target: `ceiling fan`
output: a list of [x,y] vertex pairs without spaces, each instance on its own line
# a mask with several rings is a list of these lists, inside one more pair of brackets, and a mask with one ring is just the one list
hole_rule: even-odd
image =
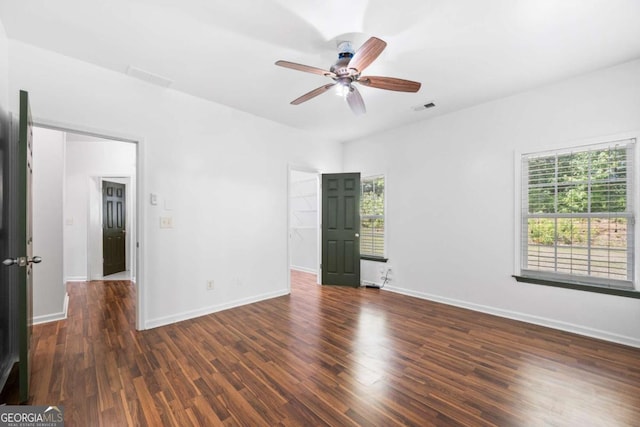
[[335,81],[315,89],[292,101],[291,105],[298,105],[311,99],[335,87],[339,94],[343,95],[352,111],[357,115],[366,113],[366,109],[361,95],[353,83],[358,83],[365,86],[382,89],[405,92],[416,92],[421,88],[421,83],[392,77],[368,76],[360,75],[381,53],[385,48],[387,43],[375,37],[371,37],[355,53],[349,41],[340,42],[338,46],[338,61],[327,70],[282,60],[277,61],[274,65],[329,77]]

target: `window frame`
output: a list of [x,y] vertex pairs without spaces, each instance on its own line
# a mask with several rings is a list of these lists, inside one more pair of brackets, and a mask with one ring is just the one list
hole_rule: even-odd
[[[631,297],[640,299],[639,275],[640,248],[636,245],[640,244],[640,227],[637,223],[637,218],[640,211],[640,175],[638,171],[640,154],[640,148],[638,144],[640,132],[634,132],[605,137],[595,138],[567,143],[560,149],[556,146],[539,148],[529,151],[514,151],[514,218],[515,222],[514,255],[514,272],[513,276],[518,282],[522,282],[602,293]],[[628,281],[618,281],[614,279],[600,278],[592,276],[586,276],[577,280],[575,276],[551,273],[524,268],[527,253],[522,244],[527,228],[527,216],[524,212],[525,205],[524,192],[528,191],[526,178],[523,174],[523,156],[539,154],[542,156],[548,154],[563,154],[597,148],[598,145],[605,147],[614,145],[618,142],[625,144],[626,140],[633,151],[631,176],[628,182],[632,188],[628,189],[628,196],[632,192],[629,207],[623,216],[628,217],[633,229],[627,239],[634,239],[631,243],[633,252],[632,257],[627,260],[632,263],[633,277]]]
[[[375,261],[380,262],[388,262],[387,251],[387,227],[388,223],[387,204],[387,188],[388,180],[386,174],[379,173],[363,176],[361,176],[361,204],[363,199],[363,184],[365,181],[369,181],[380,178],[384,179],[384,190],[383,213],[382,217],[384,225],[383,238],[383,248],[382,255],[371,254],[362,252],[362,245],[360,246],[361,252],[360,256],[361,260]],[[360,229],[360,240],[363,236],[362,229],[363,220],[367,217],[380,217],[380,215],[362,215],[362,204],[360,207],[361,224]]]

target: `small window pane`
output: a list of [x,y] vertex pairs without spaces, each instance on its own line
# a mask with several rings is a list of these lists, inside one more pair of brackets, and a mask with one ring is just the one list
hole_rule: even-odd
[[366,178],[361,180],[362,191],[361,200],[361,230],[360,237],[361,255],[384,257],[384,206],[385,184],[384,177],[374,177],[372,178]]

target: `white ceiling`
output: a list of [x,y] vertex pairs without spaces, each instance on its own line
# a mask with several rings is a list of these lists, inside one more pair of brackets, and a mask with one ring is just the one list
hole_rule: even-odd
[[[131,66],[172,80],[170,88],[204,98],[262,117],[344,141],[496,99],[579,74],[640,58],[640,0],[226,0],[0,0],[0,18],[9,37],[123,73]],[[400,93],[359,86],[368,110],[365,116],[354,117],[344,101],[330,92],[295,107],[288,102],[309,91],[332,81],[328,78],[274,66],[275,61],[281,59],[327,69],[337,60],[336,40],[351,39],[357,49],[372,34],[388,42],[388,47],[364,74],[396,77],[423,82],[419,93]],[[411,108],[433,100],[437,108],[416,112]]]

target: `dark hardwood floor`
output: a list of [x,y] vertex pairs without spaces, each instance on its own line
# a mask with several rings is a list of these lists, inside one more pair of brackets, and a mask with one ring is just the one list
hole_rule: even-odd
[[305,426],[394,425],[485,426],[638,426],[640,422],[640,350],[379,290],[317,286],[313,275],[294,272],[290,295],[139,333],[134,328],[134,287],[127,281],[70,283],[69,319],[33,327],[37,348],[33,362],[31,405],[64,404],[66,426],[113,426],[136,425],[161,426]]

